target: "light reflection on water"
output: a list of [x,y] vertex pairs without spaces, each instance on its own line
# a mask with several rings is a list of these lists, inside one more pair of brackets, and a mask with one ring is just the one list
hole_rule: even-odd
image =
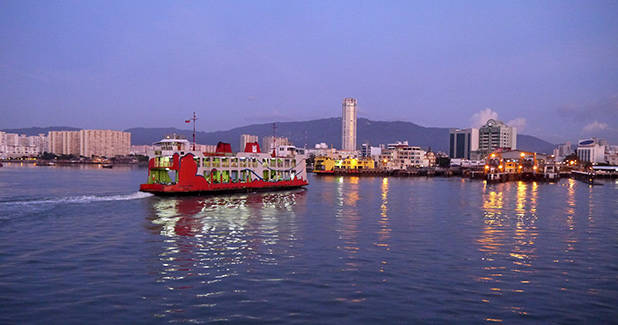
[[[252,264],[277,265],[277,259],[281,252],[273,253],[273,247],[280,246],[282,240],[291,247],[296,239],[297,227],[293,225],[296,212],[304,210],[306,190],[213,197],[180,197],[160,198],[153,204],[150,231],[164,236],[162,251],[159,255],[161,266],[158,282],[165,284],[166,288],[171,291],[175,290],[192,289],[196,286],[213,285],[225,279],[238,277],[238,266],[243,265],[250,270]],[[222,291],[213,292],[200,290],[194,297],[209,300],[225,293]],[[167,309],[156,317],[165,317],[166,313],[177,312],[175,308]],[[215,303],[200,304],[201,307],[216,307]],[[198,277],[199,281],[182,281],[190,277]]]
[[98,315],[113,314],[117,323],[166,322],[218,322],[380,323],[449,322],[479,323],[485,321],[552,323],[610,323],[616,319],[618,259],[616,253],[618,183],[613,181],[594,187],[566,178],[555,184],[518,182],[494,184],[456,178],[369,178],[312,177],[308,190],[205,197],[151,197],[135,194],[135,185],[144,179],[144,171],[71,170],[63,168],[25,168],[9,167],[0,172],[11,177],[0,177],[0,207],[2,222],[0,277],[2,282],[0,323],[65,322],[67,317],[96,323]]

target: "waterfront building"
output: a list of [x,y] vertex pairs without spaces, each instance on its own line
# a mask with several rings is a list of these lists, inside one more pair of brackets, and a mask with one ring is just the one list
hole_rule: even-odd
[[370,146],[369,142],[361,145],[361,157],[367,157],[376,158],[376,160],[381,153],[382,148],[380,147],[376,147]]
[[247,143],[251,143],[255,142],[257,143],[259,138],[255,135],[243,134],[240,137],[240,144],[239,151],[243,151],[245,148]]
[[31,157],[37,156],[47,150],[47,138],[43,133],[35,136],[29,136],[22,134],[0,132],[0,157],[5,158],[13,158],[26,156]]
[[48,152],[58,155],[71,155],[80,156],[80,148],[79,131],[48,131]]
[[596,138],[590,138],[578,141],[578,146],[576,151],[579,160],[583,162],[589,162],[594,164],[599,163],[605,163],[605,153],[606,145],[602,145],[603,141]]
[[[293,145],[289,140],[287,137],[279,137],[267,136],[263,138],[261,148],[262,152],[273,152],[274,148],[278,147],[279,146],[289,146]],[[242,147],[241,151],[245,149],[243,148]]]
[[342,105],[342,150],[347,151],[356,151],[357,122],[357,100],[353,98],[345,98]]
[[388,144],[386,149],[383,150],[379,156],[379,164],[381,168],[393,170],[403,170],[414,167],[428,167],[429,161],[426,157],[426,151],[417,146],[409,146],[407,140],[403,142],[399,142],[392,144]]
[[565,157],[573,153],[574,153],[572,146],[570,142],[567,142],[563,144],[558,144],[556,148],[553,150],[553,154],[555,158],[555,161],[563,161]]
[[497,149],[514,150],[516,149],[517,134],[517,130],[515,127],[511,127],[500,121],[492,119],[489,119],[485,125],[479,128],[479,143],[478,148],[481,156],[485,157],[486,156]]
[[606,146],[605,157],[605,161],[610,165],[614,166],[618,166],[618,145],[608,145]]
[[120,155],[128,155],[131,148],[131,134],[128,132],[109,130],[81,130],[79,131],[50,131],[48,134],[48,151],[57,155],[71,155],[88,157],[97,156],[112,157]]
[[79,151],[81,156],[90,157],[95,156],[110,157],[128,155],[130,151],[131,141],[131,134],[128,132],[109,130],[79,130]]
[[449,129],[449,156],[452,158],[456,158],[471,159],[474,153],[479,150],[479,129],[473,128],[466,129]]

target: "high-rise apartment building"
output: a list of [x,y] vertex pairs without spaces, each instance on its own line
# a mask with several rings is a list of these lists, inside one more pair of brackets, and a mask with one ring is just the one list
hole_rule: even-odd
[[449,157],[456,158],[471,159],[472,153],[478,151],[479,147],[479,129],[473,128],[466,129],[449,129]]
[[259,137],[255,135],[243,134],[242,134],[240,138],[240,147],[238,151],[244,151],[247,143],[258,142]]
[[356,150],[357,122],[357,100],[353,98],[345,98],[342,105],[342,150],[347,151],[352,151]]
[[278,137],[268,136],[263,138],[261,147],[261,151],[264,152],[273,152],[274,148],[284,145],[292,145],[292,144],[287,137]]
[[79,131],[48,131],[48,152],[58,155],[71,155],[80,156],[80,148]]
[[59,155],[63,154],[67,155],[69,154],[88,157],[95,156],[113,157],[119,155],[128,155],[131,149],[131,134],[128,132],[109,130],[82,130],[78,131],[50,131],[48,134],[48,140],[49,152]]
[[128,132],[109,130],[79,130],[80,155],[86,157],[99,156],[110,157],[128,155],[130,151],[131,143],[131,134]]
[[498,148],[516,150],[517,132],[515,127],[510,127],[502,122],[490,118],[485,125],[479,128],[479,150],[481,155],[485,156]]

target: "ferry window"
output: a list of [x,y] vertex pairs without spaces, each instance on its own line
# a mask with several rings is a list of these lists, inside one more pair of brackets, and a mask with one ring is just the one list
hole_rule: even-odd
[[277,172],[273,170],[271,170],[270,177],[271,181],[276,181],[278,180],[277,176]]
[[231,170],[231,182],[235,183],[239,181],[238,172],[237,170],[233,170],[232,172]]
[[220,178],[221,176],[219,171],[215,169],[213,169],[211,173],[212,177],[212,182],[213,184],[217,184],[220,183]]
[[252,176],[250,171],[248,170],[246,170],[246,180],[244,180],[248,183],[252,182]]
[[234,167],[238,167],[238,158],[231,158],[231,166]]
[[200,167],[200,159],[198,158],[194,158],[194,162],[195,162],[197,167]]
[[270,167],[276,167],[276,159],[270,159]]
[[205,170],[204,173],[204,177],[209,184],[211,181],[211,175],[209,170]]
[[247,167],[247,160],[244,158],[240,158],[240,167]]
[[212,167],[220,167],[220,158],[213,158],[213,162]]
[[267,167],[268,165],[269,159],[263,159],[263,163],[262,161],[263,167]]
[[206,157],[205,159],[204,157],[204,167],[211,167],[210,157]]
[[284,162],[284,166],[285,168],[289,168],[290,166],[290,161],[289,159],[285,159]]
[[291,177],[290,175],[291,179],[295,179],[296,177],[296,171],[294,170],[291,171]]
[[281,159],[277,159],[277,166],[278,168],[282,168],[283,166],[283,160]]
[[225,170],[221,172],[221,183],[229,183],[230,181],[230,175],[229,171]]
[[292,165],[292,167],[295,167],[296,165],[296,159],[292,159],[292,163],[291,161]]
[[258,167],[258,162],[257,158],[252,158],[253,166],[254,168]]
[[263,177],[264,181],[269,181],[269,172],[268,170],[264,170],[263,173]]
[[229,159],[227,158],[222,158],[221,161],[221,167],[229,167]]

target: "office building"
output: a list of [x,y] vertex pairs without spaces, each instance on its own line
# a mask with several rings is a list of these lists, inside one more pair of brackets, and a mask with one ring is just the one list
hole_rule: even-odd
[[449,157],[454,158],[471,159],[472,154],[478,151],[479,147],[479,129],[473,128],[469,128],[467,129],[450,129],[449,134]]
[[345,98],[342,105],[342,150],[347,151],[352,151],[356,150],[357,122],[357,100],[353,98]]
[[479,153],[484,157],[488,154],[498,149],[516,150],[517,132],[516,128],[507,125],[500,121],[489,119],[485,125],[479,128]]
[[577,153],[578,159],[583,162],[589,162],[594,164],[599,163],[605,163],[605,152],[606,146],[603,141],[596,138],[590,138],[578,141]]

